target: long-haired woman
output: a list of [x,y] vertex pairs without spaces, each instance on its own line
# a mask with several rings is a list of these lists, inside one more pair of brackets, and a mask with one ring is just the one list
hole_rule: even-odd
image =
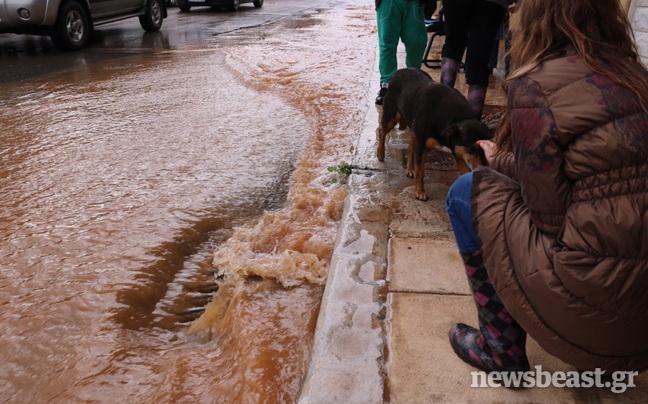
[[447,200],[448,211],[478,309],[479,329],[456,323],[450,331],[450,343],[460,359],[483,370],[513,371],[530,369],[525,349],[526,332],[549,353],[580,369],[641,370],[648,368],[648,220],[648,73],[639,60],[628,20],[618,0],[525,0],[519,3],[520,27],[511,49],[515,71],[507,81],[508,114],[499,127],[495,142],[480,143],[489,159],[489,168],[482,167],[462,177],[451,187]]

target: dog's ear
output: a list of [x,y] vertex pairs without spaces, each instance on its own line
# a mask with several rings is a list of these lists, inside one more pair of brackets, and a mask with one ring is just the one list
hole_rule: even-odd
[[449,126],[445,129],[441,135],[441,138],[450,138],[457,135],[461,130],[459,124],[454,124]]

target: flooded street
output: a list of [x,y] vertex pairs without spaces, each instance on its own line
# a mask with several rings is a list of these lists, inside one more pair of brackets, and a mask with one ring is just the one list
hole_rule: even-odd
[[7,403],[291,403],[297,399],[306,370],[319,306],[346,192],[326,167],[349,161],[369,103],[366,98],[376,52],[373,1],[340,1],[306,14],[173,47],[69,68],[21,81],[0,84],[0,317],[0,402]]

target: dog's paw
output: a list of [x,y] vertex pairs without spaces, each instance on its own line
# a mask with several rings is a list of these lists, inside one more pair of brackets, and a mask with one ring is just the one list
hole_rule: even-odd
[[410,170],[407,170],[406,172],[406,176],[409,178],[414,178],[414,172]]
[[421,201],[428,201],[428,199],[429,199],[425,193],[417,193],[415,198]]
[[381,162],[383,162],[385,157],[385,150],[379,148],[377,151],[377,159]]

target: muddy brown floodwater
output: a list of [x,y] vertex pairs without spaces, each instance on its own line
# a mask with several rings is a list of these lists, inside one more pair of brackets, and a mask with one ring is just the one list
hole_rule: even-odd
[[185,47],[94,64],[4,86],[0,94],[0,205],[0,358],[0,401],[6,403],[174,403],[295,402],[304,377],[325,279],[346,191],[326,168],[349,160],[367,108],[366,96],[375,56],[374,10],[369,0],[351,5],[217,37]]

